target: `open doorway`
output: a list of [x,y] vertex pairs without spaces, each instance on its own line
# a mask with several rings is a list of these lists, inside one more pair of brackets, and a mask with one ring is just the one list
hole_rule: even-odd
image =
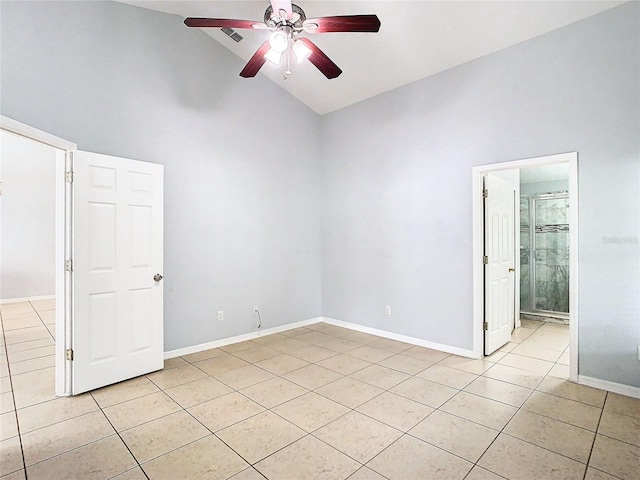
[[65,253],[64,231],[67,226],[65,215],[66,196],[65,189],[65,166],[69,153],[76,145],[1,116],[2,158],[2,256],[0,294],[7,358],[12,372],[24,375],[24,385],[13,392],[17,400],[30,402],[43,398],[68,394],[68,366],[59,360],[64,354],[66,342],[65,316],[66,300],[65,285],[67,280],[64,267]]
[[520,196],[519,200],[520,216],[520,246],[519,250],[520,262],[520,320],[565,325],[569,325],[569,311],[570,245],[569,238],[571,226],[569,219],[569,163],[558,163],[520,169]]
[[[48,375],[45,381],[24,381],[30,389],[43,387],[42,395],[52,395],[52,389],[45,386],[55,384],[55,396],[77,394],[160,369],[163,364],[163,297],[162,293],[163,223],[163,165],[80,151],[71,143],[1,116],[3,160],[16,166],[16,171],[25,167],[28,159],[40,164],[19,174],[25,179],[20,186],[16,180],[9,182],[13,192],[28,191],[35,179],[41,180],[51,194],[41,202],[46,210],[36,216],[46,218],[47,249],[55,252],[46,263],[36,248],[25,247],[27,241],[46,221],[37,218],[30,233],[24,233],[17,226],[4,228],[2,239],[16,248],[9,255],[15,262],[2,266],[2,275],[16,285],[22,276],[30,278],[25,284],[45,288],[46,297],[55,289],[55,303],[49,298],[46,308],[55,309],[55,320],[49,316],[49,324],[33,325],[44,335],[55,338],[54,354],[47,350]],[[40,321],[33,293],[9,293],[0,297],[14,306],[1,308],[0,313],[11,310],[32,314]],[[2,206],[12,205],[17,212],[11,213],[15,225],[22,225],[34,217],[24,207],[38,195],[26,193],[26,198],[14,198]],[[35,274],[31,259],[46,273]],[[43,276],[51,276],[48,286],[43,286]]]
[[[473,168],[474,308],[474,352],[477,357],[482,357],[485,351],[487,299],[486,270],[485,202],[484,193],[486,179],[490,176],[501,177],[512,184],[515,198],[513,240],[515,246],[513,258],[508,261],[513,265],[511,327],[516,329],[513,334],[523,336],[547,324],[545,332],[552,331],[555,327],[567,329],[566,325],[555,325],[569,323],[569,380],[577,381],[578,370],[577,305],[578,232],[577,153],[562,154],[482,166]],[[531,204],[537,201],[540,219],[531,224]],[[557,244],[558,248],[549,255],[545,241],[550,245]],[[539,196],[532,200],[523,199],[522,195]],[[521,203],[527,203],[528,209],[519,207]],[[540,188],[555,191],[537,192]],[[537,273],[537,280],[531,280],[531,276]],[[564,172],[564,178],[560,178],[560,172]]]

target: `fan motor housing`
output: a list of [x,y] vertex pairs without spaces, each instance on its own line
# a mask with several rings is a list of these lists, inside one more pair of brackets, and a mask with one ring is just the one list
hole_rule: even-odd
[[292,4],[292,18],[288,19],[280,17],[279,13],[275,13],[272,6],[270,4],[265,11],[264,18],[264,23],[270,28],[276,28],[284,26],[289,26],[297,30],[303,29],[303,22],[307,19],[303,9],[297,5]]

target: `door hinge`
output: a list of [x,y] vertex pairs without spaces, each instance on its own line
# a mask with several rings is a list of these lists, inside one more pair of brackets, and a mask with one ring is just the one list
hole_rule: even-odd
[[485,255],[484,257],[483,255],[483,262],[486,266],[489,263],[488,258],[489,257]]
[[74,177],[74,172],[72,171],[67,171],[66,174],[66,182],[69,183],[73,183]]
[[488,198],[488,191],[489,190],[485,189],[483,191],[483,198]]
[[483,328],[486,332],[488,329],[488,324],[487,322],[483,322]]
[[66,260],[65,263],[65,271],[70,272],[74,271],[73,270],[73,265],[72,260]]
[[67,349],[65,353],[66,353],[66,360],[73,361],[74,359],[74,354],[73,349]]

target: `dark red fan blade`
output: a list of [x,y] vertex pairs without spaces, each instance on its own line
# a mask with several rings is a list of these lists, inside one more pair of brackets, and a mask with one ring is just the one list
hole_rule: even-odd
[[305,30],[311,33],[351,32],[378,32],[381,24],[377,16],[372,14],[372,15],[333,16],[329,17],[323,17],[308,19],[304,22],[304,25],[313,24],[319,25],[316,29],[311,29]]
[[255,77],[255,76],[266,61],[265,55],[270,49],[269,41],[265,41],[260,48],[256,51],[252,57],[241,72],[240,75],[245,78]]
[[308,58],[310,62],[316,66],[329,80],[338,77],[342,72],[342,70],[308,38],[301,37],[297,40],[302,42],[312,51]]
[[184,24],[190,27],[197,27],[204,28],[208,27],[219,28],[228,27],[226,28],[247,29],[252,29],[254,24],[258,24],[263,23],[258,21],[232,19],[210,18],[198,18],[190,17],[185,19]]

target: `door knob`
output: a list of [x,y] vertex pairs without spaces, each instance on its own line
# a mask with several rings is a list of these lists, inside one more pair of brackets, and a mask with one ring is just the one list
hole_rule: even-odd
[[[510,272],[515,272],[515,268],[513,267],[511,267],[507,270]],[[160,278],[162,278],[161,276]]]
[[162,280],[163,276],[160,274],[155,274],[153,278],[155,282],[158,282]]

